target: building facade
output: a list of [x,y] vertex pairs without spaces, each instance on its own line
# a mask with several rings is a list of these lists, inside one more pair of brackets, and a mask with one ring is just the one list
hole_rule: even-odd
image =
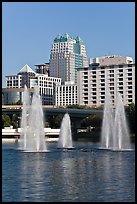
[[65,82],[65,84],[63,85],[57,85],[55,88],[55,105],[58,106],[64,106],[77,104],[77,86],[78,85],[74,84],[74,82]]
[[133,62],[132,58],[128,57],[122,57],[120,56],[115,58],[115,56],[112,57],[110,56],[107,57],[103,57],[101,58],[102,62],[98,58],[91,62],[93,63],[88,67],[84,67],[76,70],[78,71],[77,77],[78,75],[78,80],[77,84],[78,88],[78,104],[81,105],[97,106],[104,105],[105,99],[105,93],[106,91],[110,91],[110,92],[112,99],[113,104],[116,105],[116,98],[117,92],[120,92],[123,98],[123,102],[125,106],[133,102],[135,103],[135,64],[133,64]]
[[65,83],[65,81],[72,81],[76,83],[77,81],[77,72],[76,68],[84,67],[88,66],[88,59],[87,59],[85,46],[83,42],[80,37],[76,37],[75,39],[71,37],[66,33],[63,37],[59,34],[54,40],[51,51],[49,63],[50,63],[50,76],[62,78],[62,83]]
[[47,74],[42,74],[34,72],[28,65],[25,65],[19,72],[17,75],[7,76],[6,77],[6,89],[3,89],[4,95],[4,103],[8,104],[15,103],[19,100],[21,100],[22,103],[22,90],[24,89],[24,85],[26,84],[28,88],[33,89],[35,85],[39,87],[39,92],[42,100],[42,104],[45,105],[55,105],[55,86],[57,85],[61,85],[61,78],[52,77],[48,76],[48,72],[45,73]]
[[[3,99],[2,104],[5,105],[16,104],[14,103],[21,102],[22,104],[23,100],[23,96],[24,88],[3,88],[2,91],[2,95]],[[34,89],[30,89],[29,87],[28,91],[30,94],[31,99],[34,91]]]

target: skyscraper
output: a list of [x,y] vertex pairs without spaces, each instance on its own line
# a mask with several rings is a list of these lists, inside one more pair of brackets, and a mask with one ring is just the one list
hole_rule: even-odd
[[57,36],[54,40],[51,50],[50,58],[49,63],[50,61],[50,76],[63,78],[62,79],[62,82],[69,81],[77,82],[77,68],[85,67],[88,66],[88,59],[87,59],[85,46],[83,42],[80,37],[76,37],[75,39],[71,37],[66,33],[62,37],[59,33]]

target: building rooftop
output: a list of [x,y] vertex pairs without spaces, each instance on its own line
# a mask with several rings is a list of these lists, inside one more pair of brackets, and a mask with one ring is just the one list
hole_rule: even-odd
[[27,64],[18,72],[20,73],[25,72],[29,73],[27,72],[35,73]]

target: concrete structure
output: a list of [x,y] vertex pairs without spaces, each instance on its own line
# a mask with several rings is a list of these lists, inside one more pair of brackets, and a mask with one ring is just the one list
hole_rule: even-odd
[[48,74],[49,76],[49,63],[45,63],[43,64],[39,64],[35,65],[36,67],[36,73],[42,74],[46,74],[47,75]]
[[66,32],[64,36],[61,36],[60,34],[55,38],[53,43],[52,46],[50,57],[50,76],[58,77],[62,79],[62,83],[64,83],[66,81],[72,81],[76,83],[77,81],[77,72],[76,68],[88,66],[88,59],[87,59],[85,46],[83,42],[80,37],[76,37],[76,39],[70,37]]
[[80,105],[84,105],[93,106],[91,105],[99,106],[104,104],[105,98],[105,91],[110,90],[110,91],[112,98],[113,103],[115,106],[116,100],[116,93],[119,92],[122,94],[123,100],[124,105],[127,105],[133,102],[135,103],[135,64],[133,64],[133,60],[129,57],[113,56],[112,57],[108,56],[108,57],[97,58],[91,62],[94,62],[88,67],[84,67],[76,70],[78,71],[77,77],[78,75],[78,80],[77,84],[78,88],[78,104]]
[[123,64],[133,64],[133,60],[132,58],[127,56],[122,56],[112,55],[110,56],[103,56],[94,58],[90,58],[89,62],[91,62],[88,64],[92,64],[99,63],[100,66],[116,65]]
[[64,106],[77,104],[77,86],[78,85],[74,84],[74,82],[65,82],[65,84],[63,85],[57,85],[55,88],[55,105],[58,106]]

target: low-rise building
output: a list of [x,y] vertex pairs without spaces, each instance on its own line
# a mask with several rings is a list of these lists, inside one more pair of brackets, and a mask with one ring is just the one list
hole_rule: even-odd
[[55,99],[56,97],[55,104],[57,106],[64,106],[77,104],[77,86],[74,82],[70,81],[66,81],[64,85],[56,85],[55,90]]

